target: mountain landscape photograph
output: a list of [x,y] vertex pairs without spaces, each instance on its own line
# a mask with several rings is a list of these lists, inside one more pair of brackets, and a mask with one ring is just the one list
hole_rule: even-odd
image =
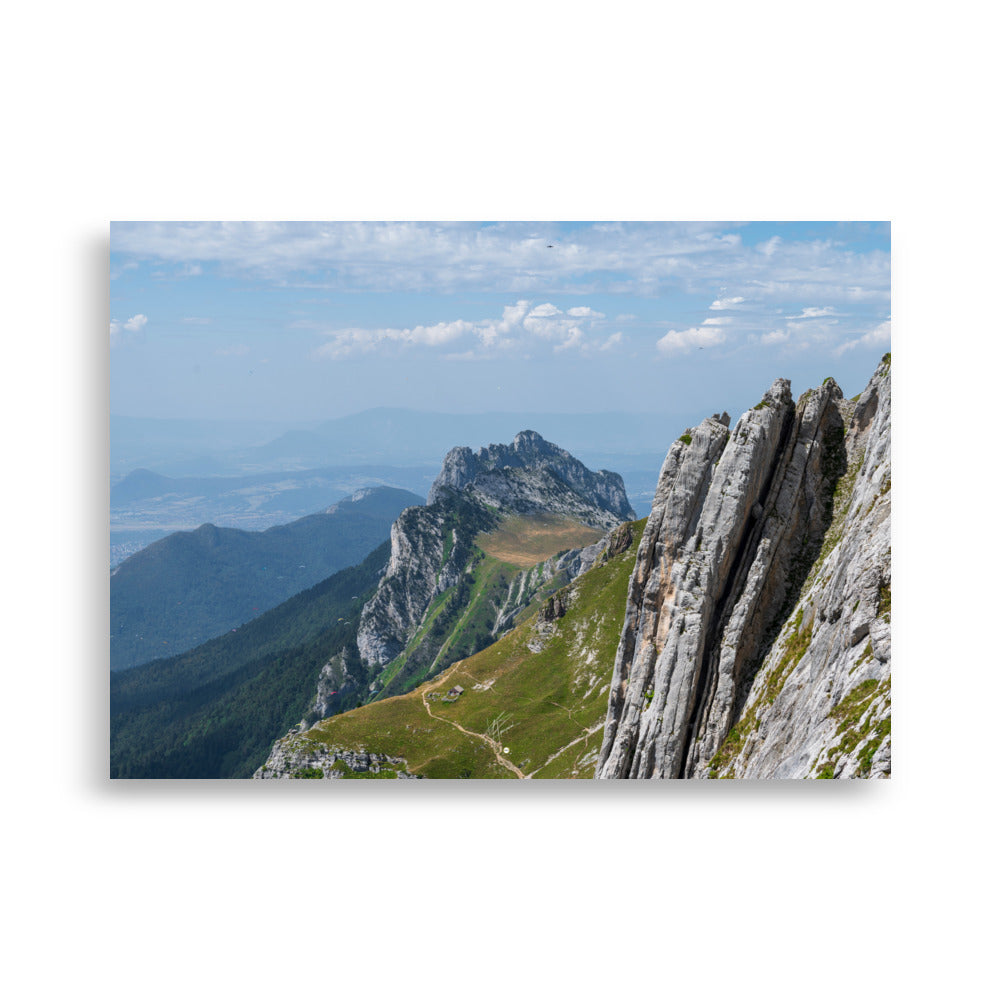
[[889,223],[845,222],[224,222],[112,222],[110,246],[110,776],[119,779],[882,779],[891,777],[891,396]]

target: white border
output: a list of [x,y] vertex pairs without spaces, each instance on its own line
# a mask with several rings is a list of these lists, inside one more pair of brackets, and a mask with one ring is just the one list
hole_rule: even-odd
[[[976,419],[994,352],[980,309],[993,301],[996,206],[991,145],[996,63],[972,4],[952,3],[946,20],[908,5],[848,2],[830,8],[789,3],[668,5],[386,3],[375,6],[102,3],[24,8],[9,18],[2,72],[10,108],[6,163],[7,388],[8,637],[6,710],[8,974],[18,995],[47,997],[91,989],[109,997],[225,994],[268,998],[300,991],[584,996],[696,990],[709,996],[890,996],[926,983],[960,996],[980,993],[989,924],[979,911],[997,876],[987,804],[993,745],[978,747],[997,703],[992,650],[976,644],[992,617],[972,567],[992,564],[990,423]],[[106,667],[98,658],[108,601],[96,567],[106,565],[107,223],[111,218],[346,218],[863,218],[893,220],[897,726],[893,781],[846,787],[574,788],[387,790],[381,782],[321,801],[298,790],[107,784],[98,767],[106,752]]]

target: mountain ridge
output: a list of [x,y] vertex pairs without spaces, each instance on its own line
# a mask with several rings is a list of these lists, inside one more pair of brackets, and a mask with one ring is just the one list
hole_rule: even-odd
[[379,486],[339,501],[325,510],[257,533],[205,524],[193,531],[177,532],[155,542],[123,561],[111,575],[111,670],[127,669],[152,659],[179,653],[237,626],[346,567],[358,563],[388,537],[390,526],[402,509],[422,501],[418,494]]
[[[498,529],[507,517],[557,514],[603,534],[633,514],[620,477],[614,473],[593,473],[567,452],[528,430],[517,435],[511,445],[493,445],[474,453],[466,447],[453,448],[446,457],[425,506],[406,509],[392,526],[390,562],[377,591],[362,611],[357,647],[369,668],[383,668],[380,696],[400,693],[448,665],[441,657],[467,655],[499,635],[510,616],[556,579],[567,583],[583,564],[568,555],[560,561],[545,560],[536,571],[521,571],[487,555],[475,540]],[[471,616],[475,624],[458,644],[452,627],[465,627]]]

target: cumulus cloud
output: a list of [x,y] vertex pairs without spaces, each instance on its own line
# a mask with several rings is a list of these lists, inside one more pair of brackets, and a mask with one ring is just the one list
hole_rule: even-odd
[[774,330],[761,336],[758,341],[764,345],[771,345],[785,343],[789,341],[791,334],[786,328],[785,330]]
[[727,310],[735,308],[745,301],[744,296],[735,296],[730,298],[723,298],[713,301],[709,307],[710,310]]
[[620,333],[605,338],[600,328],[604,315],[588,307],[578,305],[564,311],[549,302],[533,304],[528,300],[520,300],[503,308],[501,318],[471,321],[463,319],[410,328],[349,328],[330,331],[325,344],[318,349],[317,356],[335,359],[382,349],[435,348],[447,345],[454,349],[445,355],[446,360],[471,360],[498,356],[516,350],[524,351],[543,345],[554,352],[577,350],[583,353],[612,349],[623,341]]
[[131,336],[141,332],[148,322],[148,318],[141,313],[133,316],[123,322],[113,318],[110,323],[110,341],[112,346],[119,346],[127,341]]
[[725,336],[723,332],[712,326],[692,327],[681,331],[671,330],[657,341],[656,347],[661,354],[668,355],[688,352],[693,349],[719,345],[725,341]]
[[805,307],[800,315],[790,318],[795,319],[811,319],[829,316],[836,315],[836,310],[832,307]]
[[887,346],[890,342],[890,321],[886,320],[880,323],[867,333],[862,336],[839,345],[834,353],[839,356],[845,352],[860,347],[865,348]]

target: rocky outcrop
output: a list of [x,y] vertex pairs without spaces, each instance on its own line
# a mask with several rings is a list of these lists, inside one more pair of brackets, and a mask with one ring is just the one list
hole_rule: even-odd
[[[454,546],[456,528],[446,524],[446,512],[441,504],[434,507],[415,507],[406,509],[392,526],[390,536],[390,560],[375,594],[363,609],[357,640],[363,662],[380,665],[387,663],[402,650],[434,598],[457,582],[462,570],[462,548]],[[449,542],[450,552],[444,551]]]
[[596,774],[600,777],[778,777],[884,775],[889,773],[889,498],[890,372],[888,355],[859,399],[846,403],[833,379],[792,403],[788,381],[778,379],[757,406],[745,414],[730,433],[726,416],[710,418],[678,439],[667,455],[630,583],[625,622],[615,664],[604,737]]
[[458,447],[449,452],[428,496],[428,503],[432,504],[457,492],[472,495],[489,504],[498,504],[510,512],[529,513],[537,511],[570,515],[595,527],[608,529],[636,517],[627,498],[621,476],[605,470],[593,472],[566,451],[543,439],[537,432],[526,430],[518,434],[511,445],[492,444],[474,453],[469,447]]
[[253,775],[253,779],[342,779],[346,777],[369,777],[374,776],[413,779],[419,777],[407,772],[405,758],[355,749],[347,749],[329,746],[296,736],[294,732],[275,742],[267,761]]
[[354,675],[349,668],[347,655],[343,649],[331,657],[321,669],[317,679],[315,697],[298,727],[303,732],[316,722],[334,713],[338,705],[343,705],[346,696],[360,692],[363,685],[363,678]]

